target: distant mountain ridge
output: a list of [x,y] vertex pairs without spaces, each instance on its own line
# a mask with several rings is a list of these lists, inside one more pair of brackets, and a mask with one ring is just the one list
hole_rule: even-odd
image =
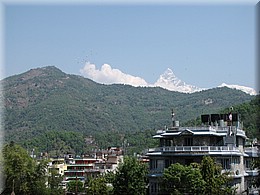
[[[103,135],[115,132],[122,137],[117,140],[110,138],[110,143],[120,142],[125,136],[127,132],[139,132],[150,129],[158,129],[167,125],[171,125],[171,109],[175,110],[176,118],[181,123],[193,119],[204,113],[213,113],[225,108],[238,104],[251,101],[253,97],[243,92],[225,87],[205,90],[192,93],[183,93],[167,90],[157,87],[135,87],[128,85],[117,84],[109,85],[99,84],[89,79],[76,75],[67,74],[55,67],[51,66],[47,67],[32,69],[24,73],[6,78],[1,81],[3,88],[4,99],[3,103],[5,115],[4,120],[5,138],[6,142],[11,140],[33,147],[38,147],[37,144],[47,145],[34,140],[39,140],[49,135],[45,133],[52,131],[61,133],[64,132],[82,133],[85,137],[92,136],[100,144],[105,143],[101,141],[107,139]],[[176,80],[178,84],[183,85],[184,84]],[[68,145],[72,143],[65,143]]]
[[[163,74],[161,74],[159,78],[154,85],[155,86],[161,87],[163,88],[171,91],[175,91],[185,93],[191,93],[198,92],[204,90],[208,90],[205,88],[201,88],[191,85],[187,84],[183,81],[178,78],[169,67]],[[228,88],[240,90],[248,94],[253,95],[257,95],[257,93],[253,88],[237,85],[230,85],[223,83],[220,85],[216,87],[228,87]]]
[[257,95],[257,93],[253,88],[237,85],[231,85],[224,83],[223,83],[219,86],[217,87],[228,87],[228,88],[240,90],[248,94],[253,95]]
[[174,91],[186,93],[192,93],[204,90],[200,88],[192,85],[187,84],[179,79],[173,72],[169,67],[160,77],[156,82],[154,85],[157,86],[167,89],[171,91]]

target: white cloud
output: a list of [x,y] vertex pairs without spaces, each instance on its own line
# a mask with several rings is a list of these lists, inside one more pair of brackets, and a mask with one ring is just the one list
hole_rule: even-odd
[[134,86],[148,86],[148,83],[143,79],[139,77],[131,76],[133,75],[126,74],[122,72],[118,69],[114,69],[108,64],[104,64],[101,68],[100,70],[96,68],[95,64],[90,64],[92,63],[87,62],[83,68],[80,71],[82,75],[96,82],[104,84],[115,84],[113,83],[120,84],[126,84]]

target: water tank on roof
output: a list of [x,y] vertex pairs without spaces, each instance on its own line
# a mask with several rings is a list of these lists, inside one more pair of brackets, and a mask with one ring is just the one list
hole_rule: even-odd
[[213,122],[213,123],[219,120],[220,119],[220,115],[218,114],[211,114],[211,122]]
[[238,113],[233,113],[232,116],[232,121],[239,121],[239,118]]
[[208,115],[201,115],[201,119],[202,123],[208,123],[212,120],[210,120],[210,115],[206,114]]
[[222,119],[220,120],[219,121],[219,125],[220,127],[224,127],[224,120]]

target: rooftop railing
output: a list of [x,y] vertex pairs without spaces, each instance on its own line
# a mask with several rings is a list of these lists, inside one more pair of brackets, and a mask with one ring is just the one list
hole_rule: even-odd
[[[228,126],[220,127],[222,126],[197,126],[193,127],[195,126],[191,127],[179,127],[177,131],[183,131],[187,129],[191,130],[192,131],[202,131],[200,130],[207,131],[217,133],[224,133],[229,131],[230,129],[230,127]],[[231,126],[232,131],[236,131],[237,133],[238,134],[245,135],[245,131],[244,131],[240,129],[235,126]],[[169,129],[168,130],[164,131],[166,130],[158,130],[157,133],[158,134],[164,133],[172,131],[176,131],[177,130]]]

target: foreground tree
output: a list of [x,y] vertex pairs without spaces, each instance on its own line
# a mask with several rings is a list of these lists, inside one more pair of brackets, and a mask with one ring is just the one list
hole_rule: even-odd
[[229,194],[233,194],[235,189],[229,186],[229,183],[232,178],[228,176],[228,173],[221,174],[221,170],[222,170],[221,166],[216,165],[214,161],[211,157],[207,156],[204,156],[200,166],[201,172],[203,179],[205,182],[205,194],[210,194],[208,195],[216,194],[221,195],[221,194],[225,195]]
[[67,188],[68,186],[67,192],[68,190],[68,192],[77,194],[77,193],[85,191],[84,190],[84,186],[82,182],[78,180],[71,180],[68,184]]
[[182,165],[178,163],[172,165],[166,169],[164,171],[162,179],[163,189],[165,193],[170,194],[196,194],[217,195],[227,195],[235,193],[235,188],[230,187],[229,183],[232,179],[227,173],[221,174],[222,168],[214,163],[214,160],[208,156],[204,156],[200,164],[194,163],[188,166]]
[[49,171],[48,182],[48,186],[49,194],[52,195],[60,195],[64,194],[64,190],[58,185],[62,183],[63,178],[58,172],[56,169],[50,169]]
[[3,148],[3,163],[4,167],[5,187],[4,194],[11,194],[12,190],[17,194],[24,194],[28,195],[33,194],[35,195],[40,194],[46,194],[47,192],[45,184],[46,180],[46,173],[47,163],[46,161],[42,161],[38,163],[28,155],[26,150],[12,142]]
[[203,179],[199,168],[197,168],[191,165],[189,166],[185,166],[178,163],[174,164],[173,164],[166,169],[164,171],[162,180],[163,188],[164,192],[171,194],[201,194],[204,192],[204,188],[205,182]]
[[99,176],[101,177],[94,178],[90,178],[88,183],[87,192],[88,195],[109,195],[110,193],[110,189],[107,184],[107,179],[106,181],[105,177]]
[[148,169],[147,165],[140,163],[136,158],[132,157],[124,157],[124,162],[120,163],[120,164],[115,174],[112,182],[113,188],[113,193],[116,195],[122,195],[137,194],[142,195],[146,194],[146,193],[147,188],[146,187],[148,183],[147,180]]

